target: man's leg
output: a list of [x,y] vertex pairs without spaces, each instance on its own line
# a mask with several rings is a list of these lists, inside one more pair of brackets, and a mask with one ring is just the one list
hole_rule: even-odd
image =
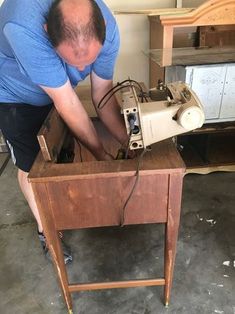
[[28,175],[28,173],[18,169],[18,180],[21,190],[24,195],[33,214],[37,222],[38,226],[38,231],[41,232],[43,231],[41,221],[36,203],[31,185],[28,181],[27,177]]
[[[45,236],[44,237],[41,221],[31,185],[28,181],[28,174],[39,151],[39,146],[37,138],[37,134],[43,122],[51,109],[51,105],[46,106],[41,108],[26,104],[0,104],[0,127],[9,147],[13,161],[18,169],[18,180],[20,187],[37,222],[38,228],[38,235],[44,251],[47,257],[50,257]],[[62,245],[64,254],[64,259],[65,263],[71,262],[72,258],[69,248],[62,241]]]

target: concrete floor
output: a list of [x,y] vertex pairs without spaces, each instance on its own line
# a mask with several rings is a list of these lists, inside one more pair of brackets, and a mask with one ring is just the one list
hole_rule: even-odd
[[[235,173],[216,173],[208,175],[186,175],[184,183],[181,223],[170,308],[166,309],[162,303],[163,287],[134,288],[74,294],[74,314],[168,314],[172,313],[185,314],[214,313],[235,314],[235,177]],[[36,226],[25,201],[18,188],[16,180],[16,170],[10,161],[0,178],[0,314],[61,314],[67,312],[56,278],[53,266],[47,261],[42,253],[36,232]],[[74,255],[74,263],[68,267],[70,281],[83,281],[96,280],[141,278],[155,276],[161,277],[163,273],[163,225],[147,225],[121,228],[108,228],[67,232],[64,236],[73,249]]]

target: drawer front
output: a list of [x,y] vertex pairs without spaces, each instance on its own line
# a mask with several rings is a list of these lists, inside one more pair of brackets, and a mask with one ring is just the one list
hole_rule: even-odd
[[120,225],[124,217],[124,224],[138,224],[160,222],[167,222],[168,188],[169,175],[165,174],[158,174],[156,175],[148,175],[140,176],[136,187],[124,212],[124,205],[130,194],[136,177],[134,176],[110,178],[102,178],[78,180],[73,180],[61,182],[51,182],[47,184],[47,189],[53,214],[57,230],[96,227]]

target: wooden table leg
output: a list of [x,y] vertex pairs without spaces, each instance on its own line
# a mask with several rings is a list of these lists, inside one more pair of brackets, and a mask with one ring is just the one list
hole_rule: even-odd
[[69,285],[68,280],[64,259],[61,243],[58,233],[55,229],[53,231],[50,227],[50,230],[44,231],[44,232],[46,236],[51,256],[52,256],[53,262],[57,272],[61,287],[63,294],[68,310],[69,314],[73,313],[72,312],[72,300],[71,295],[69,291]]
[[56,269],[61,287],[63,294],[68,310],[69,314],[72,314],[72,300],[71,295],[69,289],[68,279],[61,245],[61,241],[59,237],[58,231],[56,230],[55,223],[53,218],[53,214],[50,207],[50,201],[47,189],[46,184],[42,183],[37,183],[37,185],[32,184],[37,205],[40,210],[40,215],[42,222],[43,227],[43,231],[46,237],[51,256]]
[[178,234],[178,230],[180,218],[181,203],[182,185],[182,176],[178,174],[176,175],[169,175],[169,194],[168,213],[168,217],[165,230],[165,258],[164,262],[165,282],[165,298],[164,296],[165,305],[167,306],[169,305],[173,276],[175,260],[176,253],[176,249]]

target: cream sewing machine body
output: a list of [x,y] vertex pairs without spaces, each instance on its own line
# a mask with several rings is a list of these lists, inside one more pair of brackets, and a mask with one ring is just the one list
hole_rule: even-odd
[[150,94],[151,98],[158,99],[157,101],[143,102],[139,101],[136,90],[133,85],[129,85],[121,91],[121,106],[124,117],[127,132],[130,136],[129,149],[133,150],[134,149],[146,148],[152,144],[177,135],[191,131],[202,126],[205,120],[203,108],[198,98],[195,94],[185,83],[180,82],[176,82],[165,85],[161,84],[156,90],[150,90]]

